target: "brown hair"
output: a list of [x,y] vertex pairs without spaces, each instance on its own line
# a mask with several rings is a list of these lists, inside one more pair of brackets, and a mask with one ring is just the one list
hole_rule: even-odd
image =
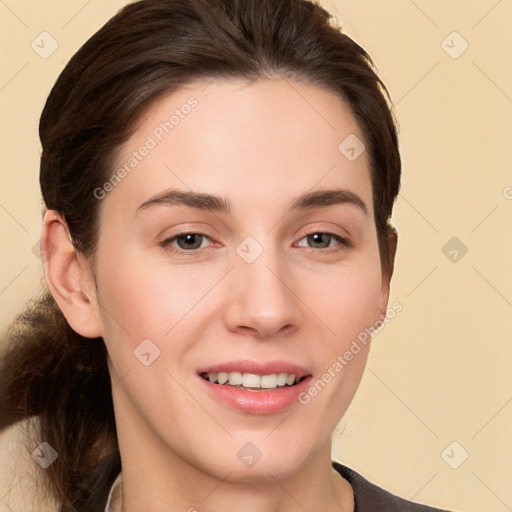
[[[374,70],[373,62],[364,50],[332,23],[330,15],[316,3],[305,0],[141,0],[124,7],[80,48],[59,76],[48,98],[40,119],[40,137],[42,145],[40,183],[45,206],[61,214],[67,225],[75,248],[94,264],[100,204],[93,191],[111,177],[117,151],[134,131],[138,117],[157,97],[170,92],[195,79],[220,77],[253,80],[277,75],[323,87],[339,95],[347,104],[362,130],[370,162],[376,227],[383,270],[387,270],[389,220],[399,188],[401,168],[396,122],[390,108],[388,92]],[[47,287],[43,290],[14,321],[4,335],[7,346],[0,363],[0,430],[21,420],[36,416],[40,423],[40,439],[49,443],[58,453],[58,458],[45,471],[48,487],[61,506],[60,511],[96,511],[105,506],[106,496],[120,465],[106,348],[102,338],[91,340],[83,338],[71,329]]]

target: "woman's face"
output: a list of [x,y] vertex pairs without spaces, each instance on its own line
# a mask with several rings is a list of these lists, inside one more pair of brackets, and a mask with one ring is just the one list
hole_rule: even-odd
[[[100,232],[95,273],[97,288],[96,313],[108,351],[121,453],[155,468],[181,461],[224,479],[230,471],[230,480],[287,476],[322,454],[330,453],[330,435],[352,399],[363,372],[369,346],[358,342],[359,350],[352,344],[358,335],[381,318],[386,309],[388,284],[381,272],[374,216],[368,156],[362,145],[363,135],[344,103],[332,92],[285,79],[261,80],[252,84],[217,79],[211,82],[197,82],[159,99],[142,117],[135,132],[119,153],[112,183],[95,192],[100,202]],[[293,374],[302,381],[294,386],[282,385]],[[225,384],[207,382],[205,378],[228,380]],[[318,192],[333,191],[321,197]]]

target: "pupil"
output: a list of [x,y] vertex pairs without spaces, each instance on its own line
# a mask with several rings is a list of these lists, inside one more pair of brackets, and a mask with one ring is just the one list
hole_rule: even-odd
[[320,241],[316,240],[314,240],[316,238],[320,238],[321,240],[324,236],[328,238],[327,245],[327,246],[329,245],[329,241],[330,235],[323,233],[315,233],[311,235],[310,236],[310,240],[313,239],[313,242],[314,243],[322,243],[320,239]]
[[[201,244],[200,240],[198,244],[194,244],[197,246],[191,247],[190,245],[186,245],[188,243],[195,237],[201,238],[197,236],[199,235],[193,234],[188,234],[186,235],[181,236],[183,237],[178,238],[178,245],[182,248],[188,249],[193,248],[191,249],[199,248]],[[185,247],[181,247],[182,243],[179,242],[182,240],[186,240],[185,244]]]

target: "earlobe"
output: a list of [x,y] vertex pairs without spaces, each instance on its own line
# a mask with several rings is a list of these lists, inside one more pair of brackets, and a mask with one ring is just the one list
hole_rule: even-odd
[[89,269],[84,260],[80,258],[72,243],[66,224],[60,215],[54,210],[46,210],[43,220],[42,233],[40,246],[46,280],[52,294],[71,327],[79,334],[85,337],[94,338],[101,336],[101,325],[99,320],[96,296],[93,279]]

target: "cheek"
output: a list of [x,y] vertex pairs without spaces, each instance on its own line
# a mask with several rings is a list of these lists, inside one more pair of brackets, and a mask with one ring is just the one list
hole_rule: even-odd
[[360,258],[357,263],[338,268],[336,272],[330,271],[325,276],[317,275],[312,280],[316,287],[309,284],[310,289],[308,303],[330,333],[331,349],[340,349],[362,331],[373,324],[380,301],[382,283],[379,265],[372,260]]
[[188,303],[186,287],[165,273],[164,269],[158,269],[152,263],[145,260],[143,256],[128,249],[121,254],[102,259],[98,269],[98,280],[100,284],[98,292],[99,312],[103,329],[103,337],[107,345],[112,360],[119,373],[125,372],[135,363],[134,350],[146,339],[152,340],[158,348],[162,350],[161,341],[166,333],[183,313],[184,307]]
[[191,272],[180,268],[172,268],[161,261],[152,261],[139,252],[129,251],[119,257],[105,259],[101,269],[101,275],[99,279],[101,283],[99,298],[106,310],[102,315],[108,329],[114,323],[120,324],[129,332],[147,337],[154,336],[160,338],[180,319],[199,297],[201,292],[200,281]]
[[[318,313],[324,327],[321,345],[315,346],[317,356],[320,363],[316,378],[322,382],[317,382],[316,390],[312,390],[312,396],[322,395],[315,404],[331,411],[333,421],[343,413],[354,395],[364,370],[371,341],[368,329],[373,326],[381,297],[381,279],[380,268],[374,258],[359,257],[357,262],[330,274],[329,278],[318,279],[317,282],[322,284],[311,297],[314,301],[314,311]],[[329,389],[323,392],[324,387]]]

